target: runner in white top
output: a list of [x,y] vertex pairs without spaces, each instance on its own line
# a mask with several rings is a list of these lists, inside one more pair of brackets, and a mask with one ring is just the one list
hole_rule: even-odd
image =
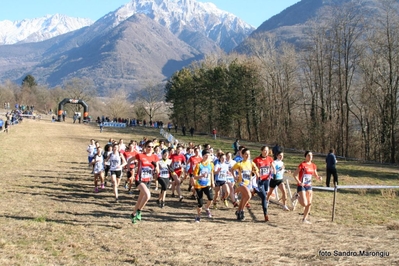
[[94,176],[94,184],[95,188],[93,192],[98,193],[98,183],[99,179],[101,183],[100,189],[104,189],[104,160],[102,152],[103,152],[102,148],[99,147],[97,150],[97,153],[92,160],[91,164],[95,167],[93,168]]
[[110,163],[111,179],[113,183],[113,187],[115,198],[116,203],[120,202],[119,201],[118,196],[118,188],[121,180],[123,167],[127,164],[125,157],[121,154],[119,152],[119,146],[120,145],[116,144],[113,147],[113,151],[109,156],[106,161]]
[[222,201],[226,207],[228,207],[228,203],[227,199],[230,193],[230,190],[227,181],[228,176],[232,176],[232,175],[229,168],[229,163],[226,163],[226,156],[223,152],[219,152],[218,154],[219,156],[219,160],[216,160],[216,163],[214,168],[215,188],[215,193],[213,202],[214,208],[217,208],[217,204],[220,188],[223,192],[221,198],[222,196]]

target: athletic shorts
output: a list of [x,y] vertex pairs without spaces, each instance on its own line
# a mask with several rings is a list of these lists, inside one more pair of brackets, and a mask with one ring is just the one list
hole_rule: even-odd
[[225,181],[215,181],[215,186],[217,187],[221,187],[222,186],[227,182]]
[[117,170],[115,171],[111,171],[111,176],[114,175],[117,177],[115,178],[121,178],[122,176],[122,170]]
[[271,179],[270,182],[269,186],[272,188],[278,187],[279,185],[283,183],[283,179],[275,180],[277,179]]
[[203,194],[205,194],[206,195],[208,200],[213,200],[213,189],[212,191],[211,187],[206,187],[204,188],[195,188],[195,189],[197,196],[198,201],[202,199],[203,198]]
[[306,191],[312,191],[312,186],[303,186],[303,187],[301,186],[297,186],[297,192]]
[[126,172],[127,176],[128,179],[132,177],[132,171],[129,170]]
[[161,191],[166,191],[168,189],[170,180],[168,179],[170,178],[159,178],[158,181],[161,186]]

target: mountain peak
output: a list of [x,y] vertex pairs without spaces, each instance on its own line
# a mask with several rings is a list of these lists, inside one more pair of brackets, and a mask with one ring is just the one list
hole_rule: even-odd
[[[115,27],[130,17],[135,14],[144,14],[167,28],[173,33],[178,35],[184,31],[194,31],[203,34],[217,43],[226,51],[230,51],[255,29],[253,27],[236,16],[226,11],[220,10],[212,3],[204,3],[193,0],[131,0],[131,1],[113,12],[109,13],[100,20]],[[221,33],[225,36],[235,35],[238,33],[243,35],[236,39],[237,43],[223,44]]]
[[0,21],[0,45],[35,42],[43,41],[57,36],[63,34],[91,25],[93,21],[89,19],[69,17],[61,14],[56,14],[52,15],[47,15],[43,17],[31,19],[25,19],[13,22],[8,20]]

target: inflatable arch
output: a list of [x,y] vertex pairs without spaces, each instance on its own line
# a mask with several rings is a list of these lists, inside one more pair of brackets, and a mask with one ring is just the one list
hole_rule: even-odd
[[86,103],[82,100],[70,99],[66,98],[60,102],[58,108],[58,121],[62,121],[62,114],[64,111],[64,105],[68,103],[77,104],[79,104],[83,106],[84,110],[83,119],[84,121],[88,119],[89,113],[88,114],[89,109],[87,103]]

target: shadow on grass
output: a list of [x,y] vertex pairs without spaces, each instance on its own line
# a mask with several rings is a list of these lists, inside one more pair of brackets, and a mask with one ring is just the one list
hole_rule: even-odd
[[37,217],[26,216],[8,215],[3,216],[10,219],[21,220],[30,221],[34,221],[39,223],[48,222],[71,225],[75,225],[94,226],[92,225],[108,228],[122,229],[122,226],[118,225],[114,225],[109,223],[104,223],[98,220],[84,221],[80,221],[76,219],[54,219],[42,218],[45,220],[41,221],[37,221]]

